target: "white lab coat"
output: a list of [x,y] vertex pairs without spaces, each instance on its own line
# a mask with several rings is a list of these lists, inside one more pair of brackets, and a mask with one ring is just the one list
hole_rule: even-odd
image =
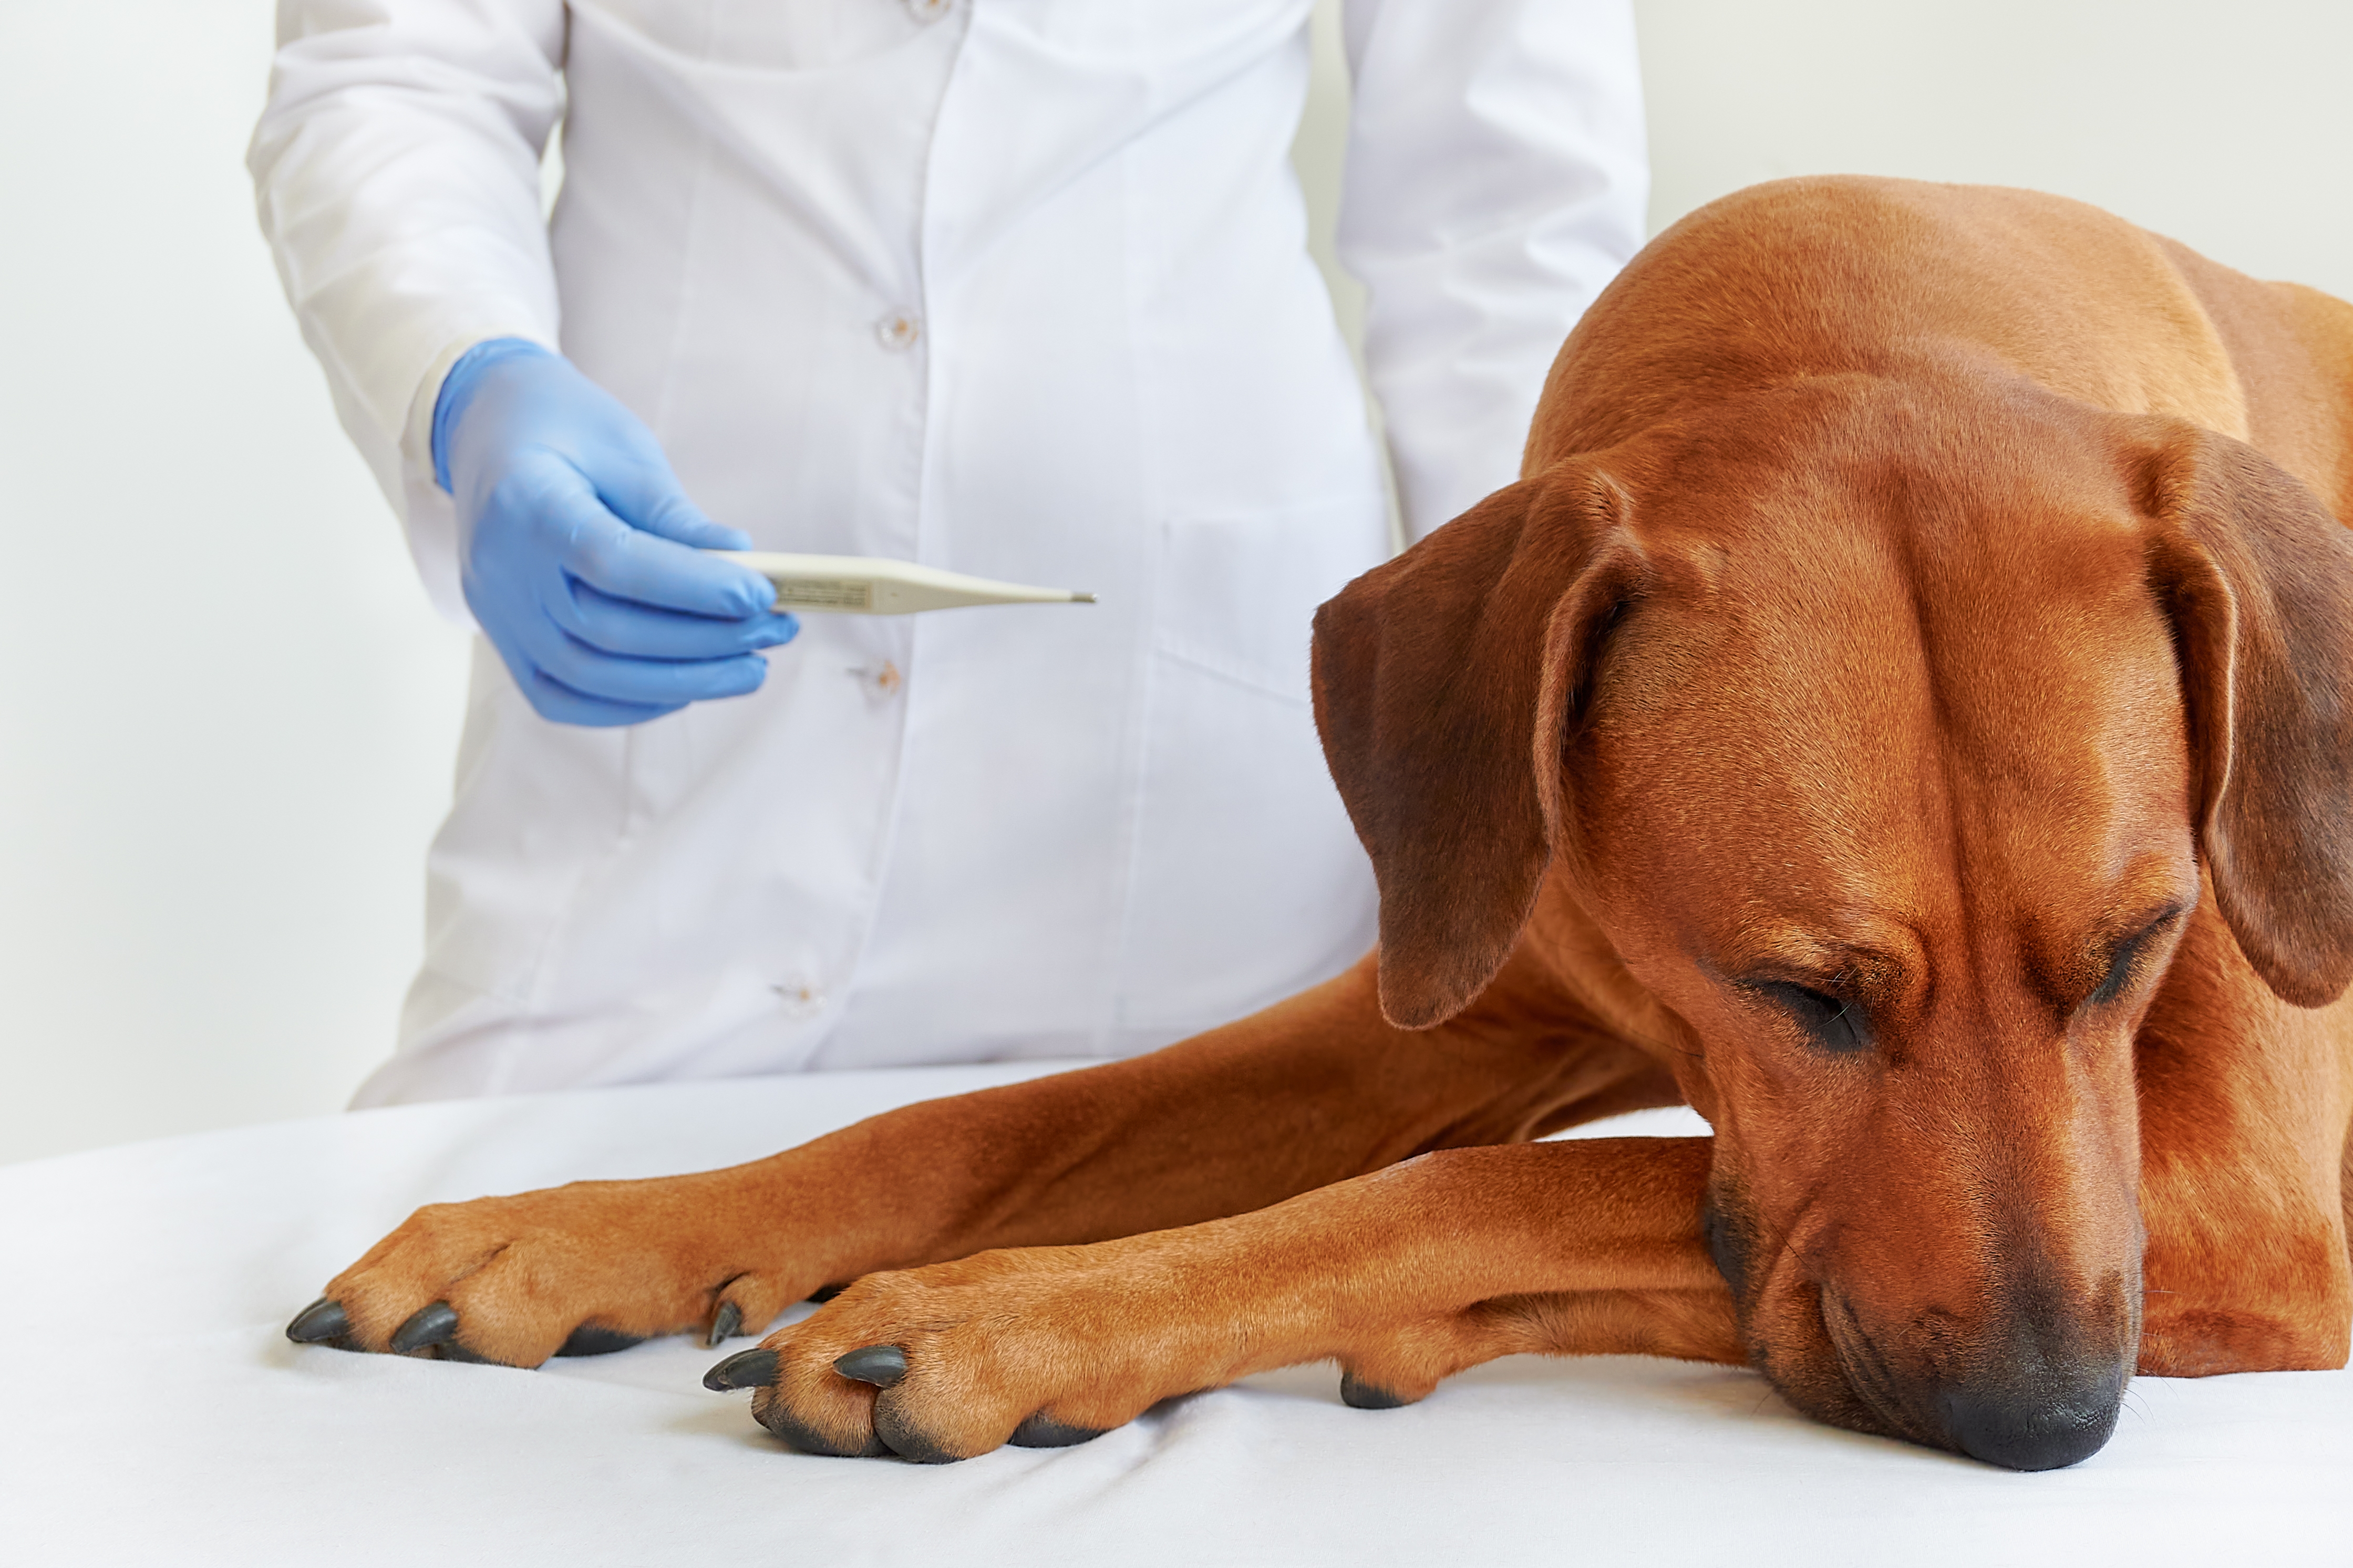
[[[400,509],[427,590],[461,617],[450,501],[431,481],[426,432],[442,374],[470,343],[508,334],[555,344],[649,424],[699,504],[769,550],[877,555],[1098,593],[1095,607],[982,608],[897,619],[809,616],[757,694],[615,731],[539,721],[480,640],[451,812],[429,856],[428,947],[395,1056],[361,1091],[364,1103],[627,1081],[1013,1057],[1132,1054],[1240,1015],[1343,967],[1373,940],[1370,873],[1323,767],[1308,706],[1306,653],[1313,607],[1386,553],[1386,500],[1359,387],[1304,239],[1304,206],[1286,157],[1305,93],[1308,0],[281,0],[280,55],[250,157],[264,229],[346,427]],[[1345,27],[1356,87],[1342,256],[1371,290],[1368,353],[1409,533],[1423,532],[1514,475],[1527,416],[1559,338],[1639,240],[1646,180],[1628,0],[1353,0]],[[551,226],[540,216],[540,151],[561,115],[566,178]]]

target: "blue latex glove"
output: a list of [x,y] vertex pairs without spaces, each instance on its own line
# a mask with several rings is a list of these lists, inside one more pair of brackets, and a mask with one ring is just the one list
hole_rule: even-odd
[[456,500],[462,590],[470,609],[535,711],[552,721],[584,725],[628,725],[672,712],[692,701],[744,695],[759,688],[767,668],[757,651],[790,641],[799,627],[793,616],[773,613],[774,587],[756,572],[700,553],[700,548],[749,549],[748,536],[707,519],[684,495],[652,433],[628,410],[560,356],[522,339],[499,339],[476,345],[454,364],[437,396],[431,439],[436,478]]

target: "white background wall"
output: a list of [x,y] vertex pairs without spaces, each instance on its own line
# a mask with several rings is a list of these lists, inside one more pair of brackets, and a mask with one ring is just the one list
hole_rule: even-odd
[[[0,2],[0,1161],[159,1133],[334,1109],[382,1052],[421,938],[420,856],[445,796],[462,684],[463,641],[427,611],[389,515],[335,427],[319,375],[299,343],[255,228],[240,154],[261,94],[271,30],[269,0]],[[2099,203],[2245,269],[2353,293],[2353,4],[2339,0],[1637,0],[1650,92],[1657,224],[1754,179],[1840,169],[2040,186]],[[1297,154],[1326,237],[1346,96],[1328,16],[1320,19],[1318,86]]]

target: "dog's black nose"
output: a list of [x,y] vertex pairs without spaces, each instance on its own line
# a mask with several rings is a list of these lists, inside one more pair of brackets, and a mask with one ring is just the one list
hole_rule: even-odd
[[2039,1471],[2073,1466],[2099,1450],[2113,1434],[2120,1409],[2123,1377],[2110,1373],[2074,1390],[2055,1395],[2050,1391],[1946,1391],[1939,1399],[1948,1436],[1957,1449],[1981,1461],[2016,1470]]

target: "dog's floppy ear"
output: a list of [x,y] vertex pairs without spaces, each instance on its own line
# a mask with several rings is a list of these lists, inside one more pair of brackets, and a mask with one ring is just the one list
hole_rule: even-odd
[[1384,1014],[1399,1027],[1428,1027],[1461,1011],[1497,973],[1531,911],[1568,804],[1560,797],[1563,742],[1577,714],[1602,637],[1641,591],[1644,563],[1627,527],[1630,502],[1619,485],[1588,463],[1574,461],[1504,489],[1386,565],[1361,576],[1318,611],[1314,628],[1314,689],[1316,718],[1330,769],[1375,869],[1380,893],[1379,994]]
[[2173,424],[2145,458],[2150,580],[2171,617],[2181,669],[2194,777],[2195,825],[2221,911],[2250,963],[2282,999],[2308,1008],[2333,1002],[2353,979],[2353,538],[2308,488],[2247,445],[2211,432]]

